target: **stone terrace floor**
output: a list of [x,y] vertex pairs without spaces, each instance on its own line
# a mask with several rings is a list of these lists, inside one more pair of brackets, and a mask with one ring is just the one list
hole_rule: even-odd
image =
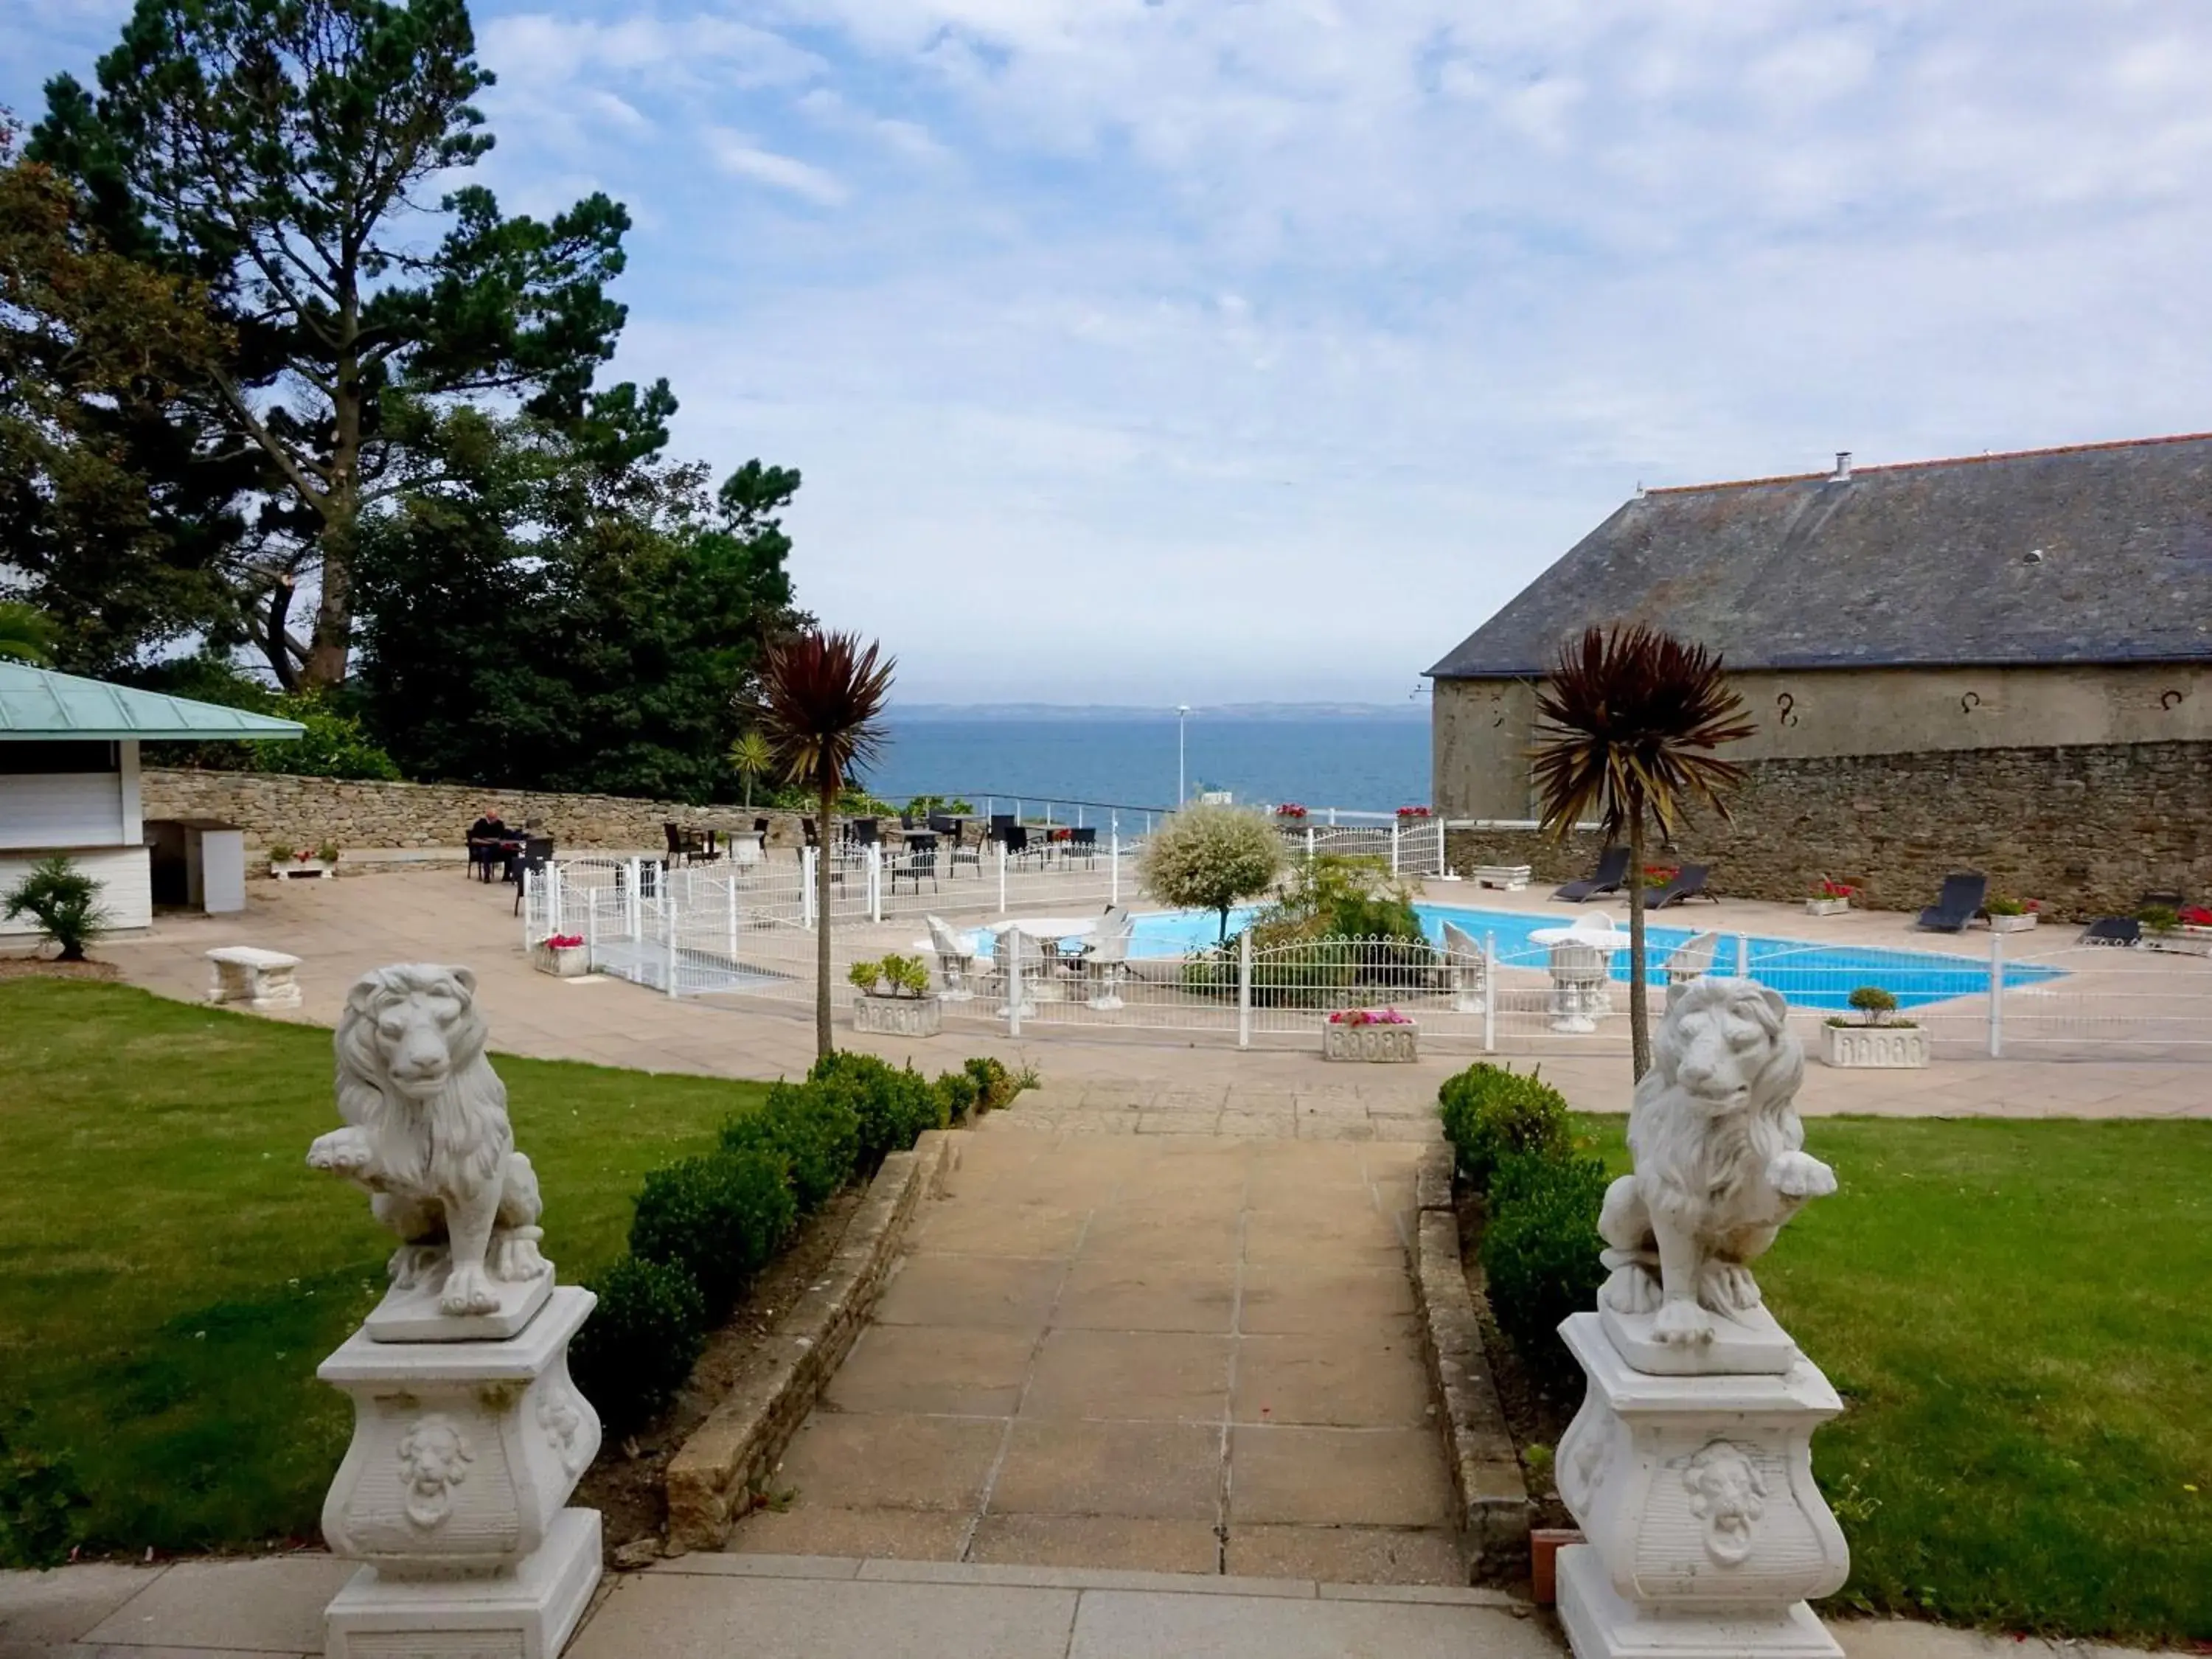
[[735,1528],[732,1550],[1431,1584],[1464,1582],[1452,1533],[1450,1481],[1424,1362],[1405,1256],[1414,1215],[1414,1146],[1178,1133],[1072,1142],[1030,1127],[1019,1103],[954,1143],[960,1161],[942,1196],[927,1201],[873,1316],[771,1480],[788,1506],[757,1511]]
[[[301,955],[306,1005],[290,1018],[330,1025],[351,981],[368,969],[398,960],[441,960],[474,968],[497,1049],[643,1069],[764,1079],[802,1074],[814,1055],[811,1018],[803,1007],[738,1006],[725,1000],[676,1000],[605,976],[561,981],[531,970],[508,888],[466,881],[458,866],[369,866],[376,872],[321,882],[250,882],[248,911],[235,916],[165,915],[148,934],[113,939],[100,947],[134,983],[190,1001],[205,994],[207,948],[244,942]],[[1159,1030],[1083,1036],[962,1030],[926,1044],[841,1032],[839,1042],[929,1066],[974,1052],[1036,1066],[1051,1087],[1031,1108],[1062,1121],[1109,1129],[1143,1127],[1146,1114],[1215,1112],[1215,1127],[1275,1133],[1270,1123],[1314,1119],[1310,1133],[1396,1139],[1431,1133],[1436,1084],[1472,1058],[1465,1053],[1430,1056],[1405,1067],[1328,1066],[1313,1052],[1233,1047]],[[1946,1060],[1923,1072],[1846,1072],[1811,1065],[1798,1104],[1803,1112],[1978,1116],[2212,1116],[2212,1064],[2179,1060]],[[1782,907],[1736,901],[1668,918],[1705,927],[1982,955],[1987,940],[1910,933],[1905,918],[1883,913],[1812,921]],[[1542,1073],[1583,1110],[1622,1112],[1627,1107],[1627,1061],[1622,1054],[1542,1055]],[[1465,884],[1429,884],[1438,901],[1542,909],[1541,894],[1477,894]],[[912,920],[877,929],[887,945],[917,931]],[[1576,909],[1555,904],[1547,913],[1571,919]]]

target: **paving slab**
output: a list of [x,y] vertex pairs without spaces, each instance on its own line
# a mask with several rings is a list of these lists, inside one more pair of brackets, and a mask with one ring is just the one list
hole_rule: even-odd
[[1044,1588],[701,1576],[647,1573],[623,1578],[568,1648],[567,1659],[882,1659],[890,1654],[959,1654],[963,1659],[1059,1659],[1066,1653],[1079,1592]]
[[[1220,1572],[1244,1525],[1265,1528],[1241,1553],[1261,1571],[1400,1583],[1451,1575],[1448,1470],[1416,1330],[1400,1211],[1412,1206],[1417,1148],[1200,1137],[1099,1140],[1002,1127],[969,1137],[940,1194],[926,1200],[879,1307],[774,1477],[789,1507],[747,1517],[729,1547],[1006,1564]],[[1280,1425],[1307,1425],[1319,1439],[1268,1440]],[[944,1518],[965,1517],[957,1539]]]
[[322,1650],[324,1609],[358,1566],[320,1553],[246,1559],[179,1563],[168,1569],[84,1634],[81,1640],[92,1646],[200,1648],[252,1654],[299,1654]]
[[169,1571],[168,1565],[146,1567],[113,1563],[89,1563],[48,1571],[0,1571],[0,1643],[56,1644],[76,1642]]
[[1318,1599],[1315,1601],[1179,1595],[1103,1590],[1083,1592],[1067,1655],[1070,1659],[1238,1659],[1265,1655],[1267,1659],[1346,1659],[1346,1656],[1387,1655],[1395,1659],[1555,1659],[1560,1650],[1540,1623],[1491,1607],[1414,1602],[1366,1602]]

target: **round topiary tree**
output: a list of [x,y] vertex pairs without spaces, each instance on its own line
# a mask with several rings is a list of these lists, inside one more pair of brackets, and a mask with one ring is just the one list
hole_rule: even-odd
[[1145,890],[1159,902],[1174,908],[1213,909],[1220,917],[1219,938],[1225,940],[1228,915],[1236,903],[1267,894],[1281,872],[1286,859],[1279,836],[1265,818],[1226,806],[1186,806],[1170,816],[1146,843],[1139,861],[1139,877]]

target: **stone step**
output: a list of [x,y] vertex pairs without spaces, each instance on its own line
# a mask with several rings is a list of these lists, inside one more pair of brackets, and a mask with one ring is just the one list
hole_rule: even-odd
[[1565,1650],[1550,1618],[1498,1592],[1474,1589],[1323,1584],[1314,1581],[801,1556],[694,1554],[621,1578],[569,1648],[570,1659],[883,1659],[886,1654],[995,1659],[1331,1659],[1387,1653],[1394,1659],[1557,1659]]

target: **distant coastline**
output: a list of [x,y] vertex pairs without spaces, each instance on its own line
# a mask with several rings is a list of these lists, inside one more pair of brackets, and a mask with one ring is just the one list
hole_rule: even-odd
[[[1176,720],[1174,705],[1137,705],[1020,703],[957,704],[936,702],[893,702],[887,715],[893,725],[906,720],[977,721],[1113,720]],[[1321,702],[1255,702],[1190,705],[1190,720],[1233,720],[1241,721],[1398,720],[1425,724],[1431,714],[1427,700],[1409,699],[1401,703]]]

